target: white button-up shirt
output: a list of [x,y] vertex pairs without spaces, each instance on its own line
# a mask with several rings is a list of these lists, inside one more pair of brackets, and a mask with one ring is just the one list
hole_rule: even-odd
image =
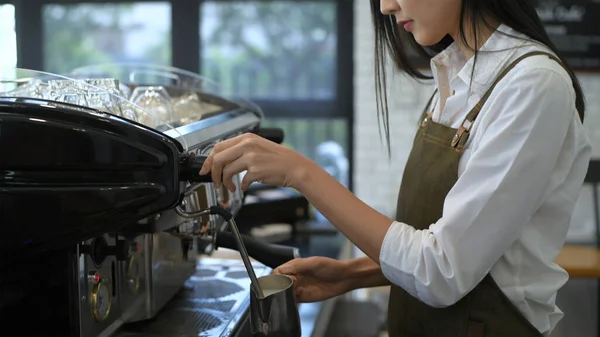
[[[555,303],[557,291],[568,281],[568,274],[554,262],[565,241],[575,203],[578,197],[591,156],[591,147],[575,107],[575,94],[569,74],[556,62],[543,55],[526,58],[508,73],[491,94],[472,127],[469,139],[459,163],[458,180],[445,199],[442,218],[425,230],[416,230],[408,224],[394,222],[387,232],[380,253],[381,268],[385,277],[425,303],[435,307],[450,306],[467,294],[490,272],[497,284],[529,321],[547,336],[563,315]],[[439,94],[433,114],[433,121],[458,128],[466,115],[481,98],[501,71],[512,61],[531,50],[547,50],[543,45],[495,32],[480,49],[472,79],[473,59],[465,60],[455,43],[431,60],[431,67]],[[498,31],[523,37],[503,24]]]

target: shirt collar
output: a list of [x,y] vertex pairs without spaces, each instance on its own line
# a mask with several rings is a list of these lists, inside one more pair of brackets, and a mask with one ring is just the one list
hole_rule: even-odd
[[444,77],[450,80],[455,77],[466,62],[465,58],[459,49],[458,45],[455,42],[431,59],[430,64],[433,78],[438,87],[440,83],[440,77],[444,72]]
[[[503,24],[502,23],[479,50],[476,64],[473,56],[468,60],[463,56],[455,42],[431,60],[431,67],[434,78],[438,84],[439,73],[444,67],[448,75],[448,79],[452,82],[459,80],[470,86],[474,93],[482,96],[503,69],[507,61],[516,53],[518,48],[533,43],[526,36]],[[473,67],[475,63],[475,70],[473,73]]]

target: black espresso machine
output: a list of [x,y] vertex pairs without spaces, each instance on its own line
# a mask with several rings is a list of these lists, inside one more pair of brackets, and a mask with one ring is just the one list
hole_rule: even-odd
[[[282,142],[282,131],[261,129],[262,111],[249,101],[223,93],[218,85],[195,74],[174,68],[134,64],[106,64],[77,69],[65,76],[24,69],[0,68],[0,324],[2,337],[74,336],[81,337],[112,336],[125,324],[153,319],[180,290],[196,270],[198,252],[209,256],[218,247],[237,249],[226,220],[236,215],[243,203],[243,194],[239,188],[233,193],[223,189],[215,189],[208,176],[199,176],[199,168],[215,143],[251,131],[276,142]],[[246,247],[251,257],[272,268],[299,256],[295,248],[267,244],[245,237]],[[238,175],[234,180],[238,187],[241,179]]]

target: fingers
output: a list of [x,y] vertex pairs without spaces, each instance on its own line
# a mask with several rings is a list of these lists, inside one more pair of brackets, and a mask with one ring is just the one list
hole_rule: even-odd
[[282,268],[284,265],[281,266],[276,268],[272,271],[272,274],[286,275],[290,275],[286,272],[289,270]]
[[298,275],[306,272],[312,270],[311,262],[312,258],[296,258],[280,266],[275,269],[274,273],[278,274],[287,275]]
[[[223,176],[225,168],[237,160],[245,154],[252,155],[250,151],[255,144],[255,140],[256,136],[252,134],[244,134],[244,135],[232,138],[219,143],[215,146],[207,158],[200,171],[200,174],[206,174],[210,171],[211,177],[214,184],[218,189],[222,181],[229,189],[233,184],[228,182],[232,179],[227,177],[227,179]],[[237,173],[244,171],[245,167],[242,168],[241,163],[236,163],[228,172],[236,172],[231,174],[231,177]]]
[[[219,188],[222,182],[226,182],[225,181],[223,174],[226,167],[231,165],[233,167],[228,170],[231,171],[240,166],[245,166],[244,164],[238,161],[243,155],[245,150],[243,141],[236,144],[228,148],[227,150],[220,152],[214,150],[212,151],[217,153],[213,156],[210,174],[211,174],[212,180],[215,185],[215,187]],[[238,173],[246,169],[242,168]]]
[[308,275],[314,271],[314,266],[312,265],[319,261],[315,259],[311,258],[299,258],[288,262],[280,266],[273,271],[273,274],[279,274],[288,276],[293,280],[294,288],[294,293],[297,303],[305,303],[314,301],[314,297],[319,298],[319,295],[314,293],[316,288],[310,285],[310,281],[307,280]]
[[211,169],[213,164],[214,156],[219,153],[224,151],[232,146],[236,145],[244,140],[246,135],[242,135],[236,137],[225,140],[216,144],[207,158],[204,163],[199,173],[203,175],[207,174]]
[[233,177],[237,174],[246,170],[247,170],[247,164],[249,161],[244,154],[241,157],[234,161],[226,165],[223,169],[222,180],[223,178],[223,183],[229,191],[234,192],[236,188],[235,184],[233,182]]
[[240,187],[242,191],[246,191],[252,183],[261,180],[259,173],[248,170],[246,174],[244,176],[240,185]]
[[[294,295],[297,301],[300,303],[302,302],[304,292],[304,288],[299,280],[299,277],[295,275],[292,273],[288,273],[289,270],[284,269],[282,273],[282,271],[281,267],[279,267],[274,270],[273,270],[272,274],[277,274],[289,276],[292,279],[293,283],[294,291]],[[286,265],[281,265],[284,266]]]
[[292,276],[289,277],[292,278],[293,283],[294,287],[294,295],[297,302],[301,303],[303,302],[304,288],[301,284],[301,282],[299,282],[297,277],[292,275]]
[[273,274],[290,275],[294,274],[295,268],[293,264],[292,263],[294,260],[291,261],[281,265],[273,270]]

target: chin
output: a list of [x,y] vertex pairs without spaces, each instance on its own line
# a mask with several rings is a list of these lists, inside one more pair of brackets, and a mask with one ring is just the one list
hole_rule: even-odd
[[429,36],[423,37],[419,36],[418,34],[414,34],[415,40],[420,45],[424,47],[431,47],[441,41],[438,39],[433,38]]
[[413,36],[414,36],[416,42],[420,45],[424,47],[430,47],[435,45],[439,43],[439,42],[443,39],[436,36],[423,34],[419,34],[418,32],[413,32]]

